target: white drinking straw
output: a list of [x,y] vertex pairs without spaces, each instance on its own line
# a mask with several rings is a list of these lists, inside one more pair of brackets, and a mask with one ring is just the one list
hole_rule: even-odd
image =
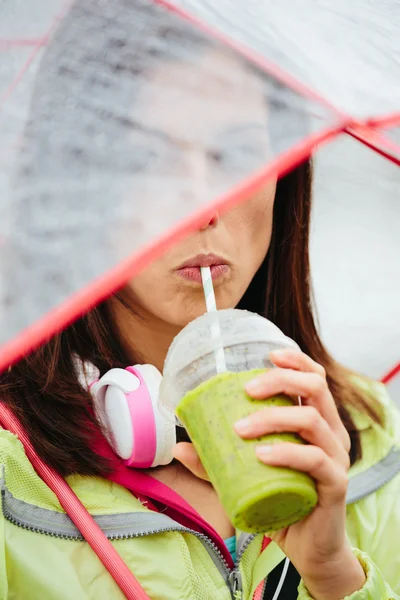
[[201,267],[201,273],[204,293],[206,304],[207,312],[211,313],[215,313],[215,317],[212,322],[211,327],[211,336],[213,342],[217,373],[222,373],[227,371],[225,357],[219,320],[217,312],[216,301],[213,287],[211,271],[210,267]]

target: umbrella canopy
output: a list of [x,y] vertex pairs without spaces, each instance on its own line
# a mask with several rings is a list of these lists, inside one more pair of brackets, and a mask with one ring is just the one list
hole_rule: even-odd
[[14,0],[4,0],[0,5],[0,368],[4,368],[122,285],[166,248],[200,225],[213,209],[227,210],[273,177],[284,175],[313,153],[316,167],[312,254],[312,269],[323,338],[332,352],[350,366],[378,378],[397,361],[400,336],[398,234],[400,175],[400,27],[397,0],[338,2],[291,0],[242,3],[238,0],[177,0],[173,3],[145,0],[81,0],[71,3],[42,0],[29,4]]

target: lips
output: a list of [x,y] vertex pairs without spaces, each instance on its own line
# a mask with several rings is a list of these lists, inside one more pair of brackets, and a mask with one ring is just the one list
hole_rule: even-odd
[[212,254],[207,254],[209,255],[202,254],[191,259],[182,264],[177,270],[177,274],[183,278],[198,283],[202,283],[200,267],[210,267],[212,277],[215,281],[220,278],[228,272],[229,268],[228,262],[222,257]]
[[201,254],[189,260],[182,264],[178,269],[179,270],[186,268],[197,267],[197,268],[206,267],[210,267],[220,265],[228,265],[227,261],[223,258],[219,256],[212,254]]

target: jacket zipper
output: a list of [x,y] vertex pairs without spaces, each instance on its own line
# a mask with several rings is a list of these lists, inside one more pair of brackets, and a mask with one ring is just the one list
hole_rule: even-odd
[[243,600],[243,590],[242,579],[241,574],[239,570],[233,570],[230,575],[229,579],[229,583],[231,590],[232,595],[234,600]]
[[[246,535],[246,540],[240,548],[235,561],[233,569],[230,574],[229,581],[234,600],[243,600],[243,585],[242,576],[240,571],[239,566],[240,561],[248,547],[257,536],[253,534],[248,534],[250,535]],[[239,537],[238,546],[240,543],[240,539]]]
[[[241,557],[255,536],[250,536],[241,550],[238,556],[233,569],[231,569],[218,547],[208,536],[191,529],[177,525],[176,527],[171,526],[167,528],[156,528],[139,533],[119,534],[106,536],[112,541],[137,538],[157,534],[176,531],[183,533],[188,533],[197,537],[203,544],[207,546],[214,556],[216,565],[219,567],[218,569],[223,576],[234,600],[242,600],[243,594],[242,578],[239,568],[239,562]],[[4,490],[2,490],[2,511],[6,520],[18,527],[32,532],[50,536],[60,539],[75,540],[83,540],[82,536],[78,535],[70,535],[57,532],[52,532],[45,528],[35,527],[23,522],[8,511],[4,499]]]
[[[177,531],[181,533],[189,533],[194,535],[210,548],[216,557],[221,567],[220,571],[223,570],[227,584],[234,600],[242,600],[243,596],[242,576],[239,570],[238,562],[235,563],[235,567],[231,570],[228,564],[217,546],[205,535],[188,528],[183,529],[179,527],[175,528],[172,527],[168,529],[156,529],[137,534],[117,535],[113,535],[108,538],[112,541],[137,538],[155,534]],[[59,539],[76,540],[82,540],[82,536],[77,536],[55,533],[50,533],[42,529],[30,526],[23,523],[9,514],[3,506],[3,513],[5,518],[11,523],[19,527],[32,532],[51,536]]]
[[[189,528],[181,526],[178,523],[175,528],[172,524],[163,528],[151,528],[142,532],[122,534],[114,534],[106,536],[111,540],[115,540],[136,538],[171,531],[178,531],[184,533],[189,533],[197,537],[208,549],[212,558],[220,573],[224,578],[234,600],[243,600],[243,586],[241,573],[239,567],[240,561],[244,553],[256,536],[243,534],[246,538],[242,545],[239,537],[237,558],[232,570],[217,545],[206,535]],[[4,473],[0,478],[2,485],[1,493],[3,514],[8,521],[19,527],[33,532],[51,536],[62,539],[75,540],[82,540],[83,538],[78,534],[71,534],[52,531],[47,527],[45,522],[43,522],[43,527],[30,525],[19,519],[13,514],[7,510],[5,498],[5,492]],[[351,498],[351,503],[357,502],[383,487],[400,472],[400,463],[397,463],[388,473],[373,490],[367,489],[361,493],[357,494]],[[398,450],[393,449],[392,452],[397,456]]]

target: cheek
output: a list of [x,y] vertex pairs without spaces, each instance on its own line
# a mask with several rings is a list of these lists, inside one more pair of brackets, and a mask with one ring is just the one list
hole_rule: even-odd
[[252,219],[255,220],[259,220],[257,224],[263,226],[261,225],[272,227],[272,220],[276,188],[276,182],[274,181],[263,188],[253,195],[249,201],[251,205]]
[[160,301],[160,298],[165,297],[167,288],[169,282],[165,275],[165,269],[156,261],[148,266],[127,285],[126,290],[130,297],[130,303],[147,310],[151,309],[153,304]]
[[[188,295],[183,286],[172,275],[167,261],[163,259],[151,264],[127,285],[128,303],[138,314],[147,319],[156,318],[167,323],[181,326],[186,325],[189,320],[186,316],[193,309],[194,313],[192,319],[200,315],[199,310],[195,311],[198,300],[197,295],[192,299],[193,294]],[[203,294],[201,289],[198,296],[203,303]]]
[[274,182],[264,187],[250,198],[244,203],[238,207],[236,231],[242,231],[247,240],[254,248],[265,254],[268,249],[273,223],[273,212],[276,187],[276,183]]

